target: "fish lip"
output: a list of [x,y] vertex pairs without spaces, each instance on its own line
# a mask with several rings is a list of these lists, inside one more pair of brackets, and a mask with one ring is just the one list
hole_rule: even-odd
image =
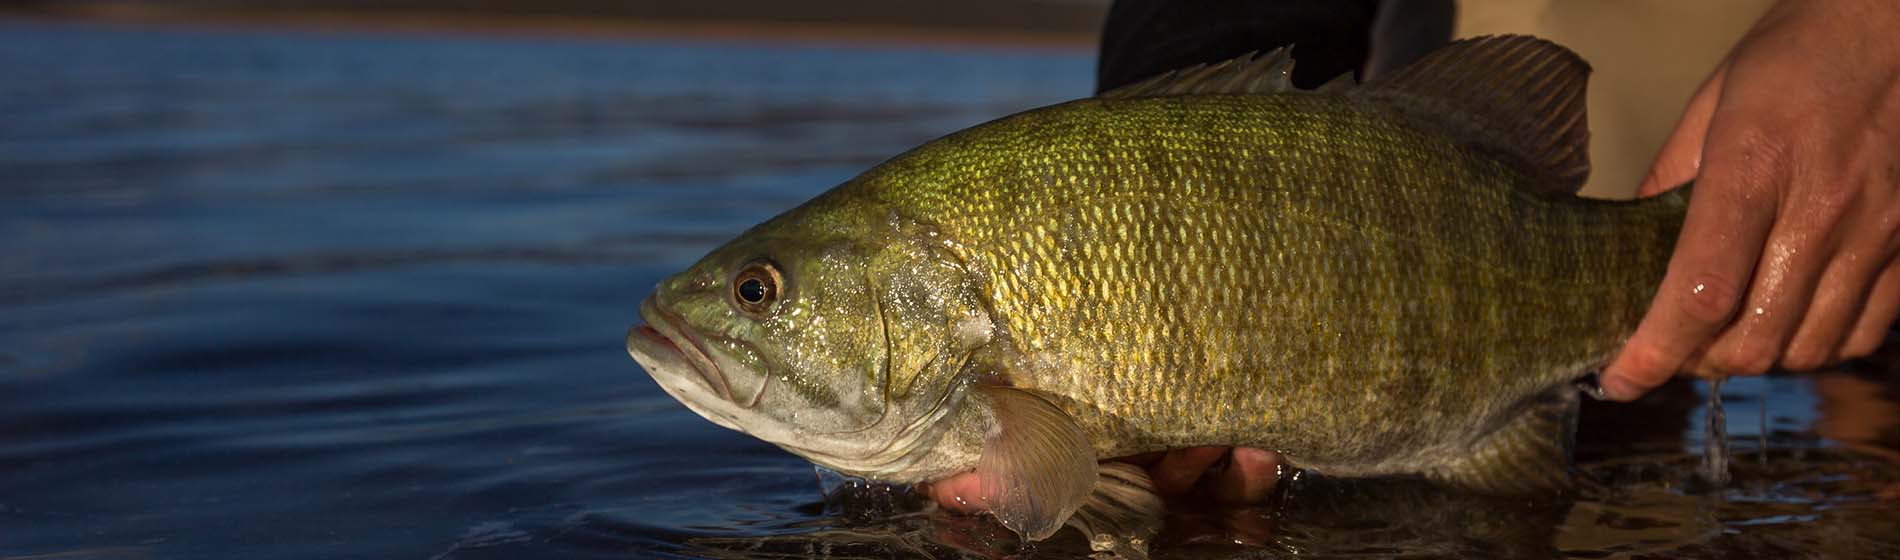
[[689,330],[675,326],[684,322],[682,318],[668,312],[658,304],[657,294],[650,295],[642,302],[640,314],[647,324],[634,326],[627,336],[627,346],[630,353],[634,351],[635,336],[640,336],[671,350],[699,375],[706,384],[723,398],[737,404],[729,384],[723,373],[706,350],[703,341]]

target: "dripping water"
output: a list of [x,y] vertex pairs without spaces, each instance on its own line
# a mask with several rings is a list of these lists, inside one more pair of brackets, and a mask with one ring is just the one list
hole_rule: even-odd
[[1709,380],[1706,410],[1703,460],[1701,465],[1702,477],[1717,489],[1729,483],[1729,463],[1730,459],[1725,416],[1721,401],[1721,388],[1725,378],[1717,377]]
[[1770,396],[1770,385],[1765,380],[1760,385],[1760,393],[1758,399],[1758,424],[1757,428],[1758,442],[1758,465],[1765,470],[1769,463],[1768,451],[1769,439],[1768,423],[1769,411],[1768,400]]
[[838,472],[818,465],[813,465],[813,470],[823,502],[825,514],[853,523],[871,523],[921,511],[928,496],[907,485],[898,485],[876,482]]

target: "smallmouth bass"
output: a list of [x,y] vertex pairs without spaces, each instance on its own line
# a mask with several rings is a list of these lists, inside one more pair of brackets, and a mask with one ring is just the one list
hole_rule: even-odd
[[1029,540],[1044,539],[1068,522],[1088,532],[1127,531],[1135,520],[1157,507],[1139,470],[1097,464],[1102,459],[1191,446],[1245,446],[1279,450],[1290,464],[1336,476],[1417,475],[1476,492],[1510,494],[1565,487],[1577,395],[1572,382],[1603,363],[1634,329],[1664,271],[1686,208],[1686,189],[1636,202],[1575,198],[1587,172],[1583,60],[1561,46],[1531,37],[1505,36],[1456,41],[1399,73],[1358,87],[1342,79],[1312,91],[1292,89],[1285,50],[1170,73],[1101,95],[1012,115],[928,142],[740,235],[660,285],[640,306],[645,323],[628,333],[628,351],[672,397],[721,426],[751,434],[833,470],[881,482],[920,483],[974,470],[997,519]]

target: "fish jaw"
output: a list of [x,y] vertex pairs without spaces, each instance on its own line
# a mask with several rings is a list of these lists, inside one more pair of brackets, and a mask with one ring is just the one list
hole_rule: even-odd
[[667,394],[697,414],[722,427],[756,437],[824,467],[853,476],[890,483],[912,483],[938,479],[973,467],[981,437],[980,414],[962,405],[964,391],[953,386],[932,397],[871,418],[841,410],[816,408],[798,399],[792,390],[767,391],[772,385],[762,384],[757,392],[733,398],[720,389],[730,380],[763,377],[719,353],[720,347],[699,343],[703,335],[696,335],[650,298],[641,307],[645,323],[631,327],[625,339],[628,352]]
[[694,412],[724,428],[749,433],[742,425],[739,418],[720,403],[731,404],[730,400],[723,397],[714,389],[713,383],[699,366],[695,365],[677,343],[650,325],[637,325],[629,331],[626,340],[628,352],[667,394],[685,405]]
[[721,349],[708,343],[650,297],[643,303],[641,314],[646,323],[632,327],[625,338],[628,352],[665,392],[692,411],[721,427],[751,435],[823,466],[849,474],[875,480],[911,479],[919,456],[929,454],[928,446],[920,446],[918,440],[931,440],[941,433],[941,426],[932,426],[943,411],[907,426],[894,417],[887,421],[875,422],[851,433],[834,432],[820,427],[852,425],[862,421],[842,411],[817,409],[797,400],[791,391],[768,391],[771,385],[761,384],[757,392],[735,398],[728,383],[735,379],[765,378],[765,372],[754,372],[719,353]]
[[[731,377],[727,375],[701,338],[688,329],[681,328],[679,320],[662,309],[655,296],[650,296],[642,302],[641,315],[648,324],[635,326],[628,334],[627,347],[633,358],[652,373],[656,370],[648,364],[669,361],[680,363],[693,371],[709,388],[727,401],[737,401],[732,392]],[[641,351],[648,353],[644,360]]]
[[631,357],[671,396],[696,413],[722,427],[748,434],[776,443],[795,437],[796,429],[769,414],[769,407],[759,407],[769,387],[763,383],[748,399],[736,399],[731,384],[735,376],[765,379],[763,372],[754,372],[719,354],[677,316],[667,311],[654,295],[646,298],[641,305],[641,317],[647,323],[631,327],[626,338],[626,347]]

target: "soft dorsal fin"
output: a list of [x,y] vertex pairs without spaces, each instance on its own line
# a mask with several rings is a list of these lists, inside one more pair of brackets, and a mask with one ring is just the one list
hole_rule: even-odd
[[1171,71],[1100,94],[1096,97],[1107,99],[1127,99],[1178,95],[1205,94],[1273,93],[1291,91],[1295,89],[1291,82],[1291,73],[1294,63],[1289,47],[1281,47],[1263,54],[1255,52],[1214,64],[1199,64]]
[[1350,95],[1377,100],[1397,110],[1421,126],[1437,128],[1481,150],[1505,156],[1518,163],[1537,180],[1537,190],[1558,194],[1573,194],[1583,186],[1589,172],[1586,108],[1586,81],[1591,68],[1580,56],[1561,46],[1534,36],[1509,35],[1472,38],[1450,43],[1400,71],[1355,90]]

